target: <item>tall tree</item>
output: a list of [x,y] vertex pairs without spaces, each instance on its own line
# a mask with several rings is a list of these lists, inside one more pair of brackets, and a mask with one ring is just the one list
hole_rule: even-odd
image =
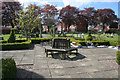
[[57,10],[56,6],[48,4],[44,5],[44,7],[42,9],[43,17],[44,21],[43,19],[44,23],[45,24],[48,26],[48,32],[50,32],[50,29],[53,24],[54,26],[57,21],[58,10]]
[[[32,13],[33,18],[35,18],[40,15],[41,15],[41,7],[36,5],[37,4],[30,4],[30,6],[29,4],[27,8],[26,6],[27,12],[27,13],[31,12],[31,9],[32,7],[34,11],[33,15]],[[42,27],[41,22],[39,24],[41,25],[37,25],[32,28],[32,31],[39,31],[40,33],[40,37],[42,37],[42,30],[41,32]],[[35,8],[33,8],[33,7],[34,7]]]
[[81,15],[81,10],[77,16],[76,23],[76,30],[78,31],[82,31],[87,30],[88,25],[87,18],[87,17],[82,14]]
[[80,14],[84,15],[85,16],[86,16],[87,21],[89,25],[96,25],[96,9],[95,11],[94,7],[91,7],[87,8],[83,8],[85,9],[81,11]]
[[19,11],[19,15],[18,13],[19,17],[19,20],[17,17],[16,19],[18,22],[21,28],[21,29],[25,31],[25,33],[27,40],[30,38],[29,35],[33,30],[36,26],[40,26],[41,25],[41,21],[40,16],[42,15],[36,15],[35,17],[35,13],[39,11],[40,7],[38,9],[37,8],[35,12],[35,5],[33,5],[32,8],[31,8],[24,10],[23,9]]
[[68,28],[68,32],[70,27],[70,26],[75,24],[76,22],[75,21],[79,12],[79,10],[75,7],[73,7],[69,5],[65,7],[60,10],[59,19],[61,19],[61,20],[65,25],[66,29],[64,30],[67,31],[67,26]]
[[97,11],[97,15],[96,16],[97,20],[96,20],[99,25],[99,23],[103,23],[104,26],[104,24],[109,25],[113,22],[114,22],[118,20],[117,16],[116,16],[114,11],[111,9],[98,9]]
[[[2,21],[2,25],[5,26],[10,26],[14,27],[14,22],[13,24],[12,20],[15,20],[15,11],[17,14],[20,9],[21,11],[21,7],[22,8],[20,3],[15,1],[16,0],[9,0],[12,2],[8,2],[5,0],[2,1],[4,2],[0,3],[0,6],[2,10],[2,15],[1,13]],[[16,21],[15,22],[16,24]]]

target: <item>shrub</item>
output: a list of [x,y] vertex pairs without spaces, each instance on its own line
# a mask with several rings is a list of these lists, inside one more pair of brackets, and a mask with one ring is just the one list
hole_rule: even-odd
[[2,79],[11,78],[15,78],[17,70],[15,61],[13,60],[15,59],[9,58],[5,59],[2,59]]
[[109,41],[109,42],[111,46],[115,46],[119,45],[119,42],[117,41]]
[[15,30],[16,29],[12,28],[10,34],[10,36],[8,40],[9,43],[14,43],[15,41]]
[[90,41],[88,40],[92,41],[92,35],[90,34],[86,37],[86,40]]
[[76,38],[76,37],[73,39],[84,41],[86,39],[80,38]]
[[39,44],[41,42],[46,42],[52,40],[54,38],[31,38],[32,43],[35,44]]
[[2,50],[10,50],[23,49],[29,49],[31,46],[31,41],[25,41],[27,42],[15,43],[4,43],[0,44],[1,47],[2,45]]
[[117,51],[116,54],[116,61],[120,66],[120,51]]
[[[93,43],[95,45],[109,45],[109,41],[90,41],[90,43]],[[80,42],[76,42],[78,43],[82,45],[82,46],[86,46],[87,44],[87,42],[85,41],[78,41]]]

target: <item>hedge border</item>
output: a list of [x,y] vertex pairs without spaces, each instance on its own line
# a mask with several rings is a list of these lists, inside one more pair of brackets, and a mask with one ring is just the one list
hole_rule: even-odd
[[25,49],[29,49],[31,46],[31,41],[25,41],[27,42],[15,43],[4,43],[0,44],[0,46],[3,46],[1,48],[3,49],[0,49],[1,50],[14,50]]
[[[29,49],[31,46],[31,44],[40,44],[42,42],[47,42],[52,40],[53,39],[70,39],[70,42],[75,42],[79,45],[80,43],[82,46],[86,46],[86,42],[88,41],[84,40],[86,41],[76,40],[75,38],[67,37],[53,37],[55,38],[51,37],[53,38],[31,38],[31,40],[27,41],[25,40],[27,39],[17,39],[16,38],[16,43],[9,43],[5,43],[8,41],[1,40],[0,42],[0,46],[2,46],[2,50],[12,50],[16,49],[14,50],[19,49]],[[103,41],[89,41],[87,42],[92,42],[95,46],[98,42],[98,45],[107,45],[107,46],[111,45],[111,42],[109,41],[105,41],[101,40]],[[17,42],[21,42],[19,43],[17,43]],[[117,45],[116,43],[115,47]]]

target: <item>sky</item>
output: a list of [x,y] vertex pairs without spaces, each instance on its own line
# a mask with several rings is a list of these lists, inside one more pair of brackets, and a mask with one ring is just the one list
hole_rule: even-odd
[[[116,14],[118,18],[119,17],[120,19],[120,16],[118,16],[118,5],[119,0],[16,0],[18,1],[23,5],[24,3],[24,7],[28,6],[30,4],[34,4],[34,3],[38,5],[42,5],[40,6],[47,4],[51,4],[57,6],[58,9],[62,9],[62,7],[64,7],[68,5],[69,5],[79,8],[81,10],[85,9],[83,8],[94,7],[96,9],[102,9],[107,8],[108,10],[108,8],[112,9],[115,13],[115,16]],[[119,6],[120,8],[120,5]]]

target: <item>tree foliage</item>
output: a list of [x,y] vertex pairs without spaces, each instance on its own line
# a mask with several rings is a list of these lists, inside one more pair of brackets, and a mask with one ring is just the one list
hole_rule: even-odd
[[30,7],[25,10],[21,9],[23,10],[20,10],[18,16],[19,14],[19,20],[17,17],[16,19],[19,23],[21,29],[25,31],[25,34],[28,40],[29,36],[29,35],[35,28],[35,27],[40,25],[41,23],[40,24],[41,20],[40,17],[41,15],[40,14],[38,15],[35,14],[38,13],[40,8],[39,6],[35,11],[35,5],[33,5],[30,9]]
[[115,12],[111,9],[98,9],[96,14],[98,15],[96,15],[97,19],[97,23],[101,23],[109,25],[113,22],[118,20],[116,14],[115,16]]
[[75,7],[73,7],[69,5],[65,7],[60,10],[59,19],[61,19],[61,21],[65,24],[66,30],[67,32],[67,27],[68,25],[68,30],[70,26],[75,24],[77,22],[75,22],[78,14],[79,12],[79,10]]
[[[12,22],[12,20],[15,20],[15,11],[17,14],[19,9],[20,11],[21,9],[22,8],[20,3],[15,1],[16,0],[11,0],[11,2],[7,2],[4,0],[2,1],[4,2],[0,3],[0,8],[1,6],[2,12],[1,10],[2,13],[0,17],[2,18],[2,25],[4,26],[8,26],[12,25],[12,28],[14,26]],[[16,20],[15,23],[17,23]]]
[[44,5],[44,7],[42,9],[43,17],[43,19],[44,25],[45,23],[48,27],[48,31],[50,31],[51,26],[52,26],[53,24],[54,26],[57,21],[58,10],[57,10],[56,6],[48,4]]

